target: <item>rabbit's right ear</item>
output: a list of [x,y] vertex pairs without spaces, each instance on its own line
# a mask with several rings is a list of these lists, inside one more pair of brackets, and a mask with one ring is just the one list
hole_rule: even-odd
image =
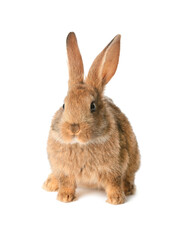
[[81,56],[77,42],[76,36],[74,32],[70,32],[67,37],[66,43],[67,47],[68,62],[69,74],[69,81],[68,83],[69,87],[77,83],[82,83],[84,79],[84,71],[82,58]]

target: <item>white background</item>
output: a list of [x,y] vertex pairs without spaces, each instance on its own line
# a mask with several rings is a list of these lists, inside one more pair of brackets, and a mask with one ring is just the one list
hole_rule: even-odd
[[[29,1],[7,1],[0,0],[0,192],[0,239],[75,239],[150,239],[184,239],[183,227],[184,215],[184,195],[183,191],[184,175],[184,129],[183,125],[184,121],[183,105],[184,99],[184,10],[183,1],[176,0],[104,1],[46,1],[35,0]],[[56,193],[45,192],[41,187],[50,171],[46,150],[46,143],[51,119],[55,111],[63,104],[63,100],[67,92],[67,83],[68,75],[65,43],[67,34],[71,31],[75,31],[84,62],[86,74],[94,58],[111,40],[118,33],[122,34],[120,60],[117,72],[106,88],[106,95],[112,98],[128,117],[135,131],[139,144],[142,157],[142,163],[141,168],[136,177],[137,192],[135,196],[129,198],[124,205],[114,206],[105,202],[106,198],[105,193],[92,190],[78,190],[78,200],[72,203],[65,204],[56,200]]]

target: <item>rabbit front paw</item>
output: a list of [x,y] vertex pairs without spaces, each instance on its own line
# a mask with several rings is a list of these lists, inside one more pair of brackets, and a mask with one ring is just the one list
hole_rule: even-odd
[[61,191],[63,192],[58,192],[57,199],[58,200],[62,202],[68,203],[66,202],[72,202],[75,198],[75,193],[73,192],[67,191],[65,192]]
[[55,176],[52,174],[50,174],[47,179],[44,183],[42,187],[44,190],[52,192],[55,191],[57,191],[59,187],[59,183]]
[[123,204],[125,201],[125,196],[123,192],[123,194],[121,193],[113,193],[115,194],[108,195],[108,197],[107,202],[111,204],[118,205],[119,204]]

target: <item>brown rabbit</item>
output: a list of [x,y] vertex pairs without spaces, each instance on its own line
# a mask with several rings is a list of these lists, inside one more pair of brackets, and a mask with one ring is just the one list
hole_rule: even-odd
[[67,48],[69,71],[69,89],[63,105],[56,113],[52,121],[48,141],[47,150],[52,172],[42,187],[49,191],[58,191],[57,199],[63,202],[69,202],[75,199],[75,190],[78,185],[84,185],[86,186],[105,189],[107,196],[107,202],[114,204],[120,204],[125,202],[125,195],[133,194],[135,187],[134,183],[135,173],[138,169],[140,164],[140,156],[137,141],[130,124],[127,118],[111,100],[103,95],[105,85],[107,84],[115,73],[119,61],[120,45],[120,35],[116,36],[95,59],[85,80],[84,77],[83,63],[75,35],[72,31],[67,38]]

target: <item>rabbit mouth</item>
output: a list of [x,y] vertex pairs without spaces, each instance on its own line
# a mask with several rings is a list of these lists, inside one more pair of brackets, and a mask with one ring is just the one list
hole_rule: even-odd
[[71,138],[70,144],[81,143],[78,139],[77,136],[73,136],[72,140]]
[[86,145],[90,143],[91,141],[91,139],[84,134],[85,135],[81,135],[81,134],[79,135],[74,135],[70,136],[70,138],[64,141],[66,142],[64,143],[73,144]]
[[76,144],[85,145],[89,143],[90,141],[89,140],[83,141],[80,139],[78,138],[80,137],[74,136],[73,136],[69,143],[70,144]]

